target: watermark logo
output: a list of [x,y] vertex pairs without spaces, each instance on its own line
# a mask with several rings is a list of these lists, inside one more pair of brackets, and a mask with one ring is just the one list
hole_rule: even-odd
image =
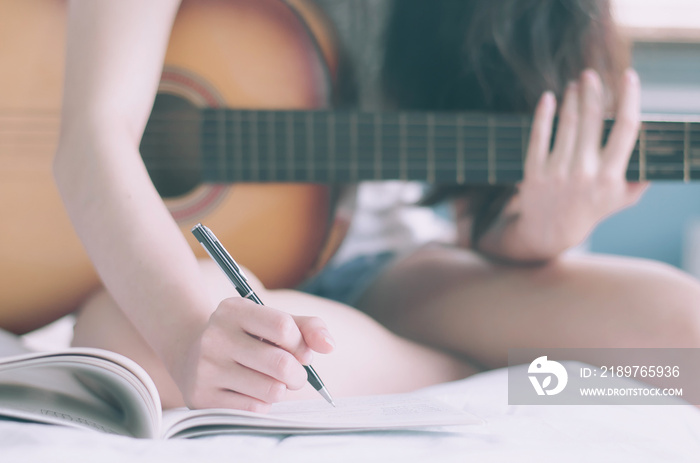
[[[513,405],[655,405],[694,404],[700,406],[700,374],[696,374],[700,363],[700,348],[661,348],[657,349],[609,348],[523,348],[508,350],[508,404]],[[589,359],[588,364],[580,359]]]
[[[563,391],[568,381],[568,374],[564,366],[558,362],[552,360],[548,360],[546,356],[542,356],[535,359],[528,368],[529,378],[538,395],[556,395]],[[556,383],[554,387],[550,388],[552,381],[552,376],[556,377]],[[539,377],[542,377],[542,382],[540,383]]]

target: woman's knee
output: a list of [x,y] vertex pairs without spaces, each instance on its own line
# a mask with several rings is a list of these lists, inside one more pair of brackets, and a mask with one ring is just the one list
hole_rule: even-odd
[[658,315],[659,325],[651,328],[656,328],[655,344],[647,347],[700,347],[700,281],[679,269],[666,264],[658,263],[653,263],[653,268],[644,284],[640,284],[642,294],[636,300],[641,304],[649,303],[649,310],[655,311]]
[[563,260],[548,270],[549,282],[568,290],[572,298],[596,291],[598,303],[608,309],[607,320],[615,320],[619,330],[619,343],[631,347],[700,347],[700,281],[675,267],[664,263],[643,259],[606,256],[585,256],[581,259]]

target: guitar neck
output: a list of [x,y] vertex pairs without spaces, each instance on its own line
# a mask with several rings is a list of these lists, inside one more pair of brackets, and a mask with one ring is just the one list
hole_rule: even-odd
[[[398,179],[450,184],[508,184],[521,180],[532,118],[523,116],[492,114],[445,112],[256,111],[223,109],[205,109],[201,111],[200,141],[203,179],[208,182],[300,182],[335,183]],[[696,119],[672,120],[648,119],[641,125],[639,137],[627,170],[628,180],[700,180],[700,122]],[[604,140],[608,136],[613,121],[605,121]]]

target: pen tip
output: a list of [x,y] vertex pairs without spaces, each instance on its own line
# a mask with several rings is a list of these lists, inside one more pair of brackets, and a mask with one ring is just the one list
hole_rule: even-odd
[[332,401],[330,402],[333,407],[336,408],[337,408],[337,407],[334,401]]
[[330,404],[335,407],[337,407],[336,406],[332,397],[325,387],[326,386],[322,386],[318,391],[325,400]]

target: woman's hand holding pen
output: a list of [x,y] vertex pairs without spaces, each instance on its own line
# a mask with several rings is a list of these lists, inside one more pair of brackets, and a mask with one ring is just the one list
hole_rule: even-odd
[[570,84],[566,91],[560,110],[556,138],[550,151],[553,121],[556,111],[556,100],[549,91],[543,95],[536,110],[524,170],[524,180],[519,186],[518,191],[489,232],[482,239],[478,247],[485,252],[511,260],[526,261],[545,261],[582,242],[600,221],[618,211],[633,204],[640,198],[647,184],[627,182],[625,176],[628,163],[637,139],[640,117],[640,79],[632,69],[624,73],[616,119],[605,147],[601,145],[605,107],[605,100],[601,79],[595,71],[585,70],[578,82]]
[[333,349],[325,322],[316,317],[294,316],[268,306],[261,306],[240,296],[222,300],[179,367],[179,374],[174,375],[187,406],[191,408],[232,408],[265,413],[271,404],[283,399],[287,389],[298,390],[307,384],[307,374],[302,365],[308,365],[312,359],[312,351],[329,354]]

